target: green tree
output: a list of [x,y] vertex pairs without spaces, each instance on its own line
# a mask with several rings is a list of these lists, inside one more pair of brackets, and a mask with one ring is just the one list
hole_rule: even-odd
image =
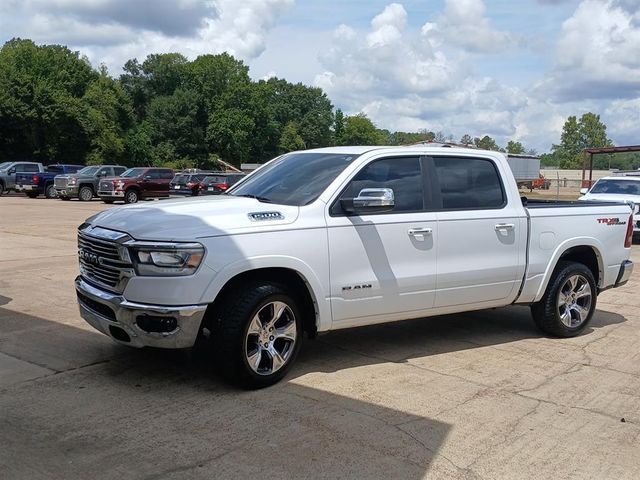
[[506,150],[507,152],[513,154],[523,154],[525,153],[525,149],[522,144],[521,142],[518,142],[511,140],[507,143]]
[[352,116],[347,116],[345,119],[344,133],[340,143],[342,145],[380,145],[384,144],[386,139],[371,121],[364,113],[360,113]]
[[500,151],[500,148],[492,137],[486,135],[481,138],[476,137],[473,142],[477,147],[481,149],[488,150]]
[[473,145],[474,143],[473,139],[469,134],[465,134],[461,137],[460,142],[460,144],[465,145]]
[[560,144],[553,144],[551,157],[548,161],[557,165],[561,168],[580,168],[582,164],[582,153],[585,148],[603,147],[612,145],[611,140],[607,138],[606,131],[606,125],[600,120],[600,116],[590,112],[582,115],[579,121],[575,116],[568,117],[563,126]]
[[285,127],[281,136],[279,144],[280,150],[283,154],[291,151],[301,150],[306,148],[306,145],[302,137],[299,135],[297,125],[293,122],[289,122]]
[[333,144],[338,144],[340,140],[344,134],[344,123],[345,119],[344,114],[341,109],[336,109],[334,116],[333,133]]
[[82,98],[90,84],[98,78],[98,73],[91,67],[87,59],[63,46],[53,45],[38,46],[29,40],[14,39],[5,43],[0,50],[0,140],[0,159],[23,159],[36,160],[48,163],[59,161],[80,163],[84,160],[90,143],[83,125],[85,109],[82,103]]
[[103,71],[99,78],[90,85],[82,99],[82,103],[85,109],[82,119],[82,125],[85,133],[89,139],[90,146],[86,156],[87,163],[94,164],[112,163],[116,162],[127,163],[128,159],[124,158],[127,135],[127,130],[132,126],[134,114],[130,98],[118,82],[114,80]]

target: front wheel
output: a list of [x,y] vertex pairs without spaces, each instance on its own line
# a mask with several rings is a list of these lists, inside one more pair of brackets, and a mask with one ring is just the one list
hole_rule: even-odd
[[139,198],[138,192],[136,190],[132,189],[128,190],[125,194],[125,198],[124,200],[126,204],[137,203]]
[[93,192],[92,188],[87,186],[82,186],[84,187],[81,187],[78,193],[79,200],[84,201],[91,201],[93,197]]
[[231,293],[215,319],[213,336],[216,362],[222,373],[227,379],[244,387],[253,389],[269,386],[281,380],[294,362],[302,342],[302,321],[297,303],[282,286],[267,282],[262,282],[246,286],[241,290]]
[[581,263],[563,261],[558,264],[551,278],[546,291],[542,299],[531,307],[532,314],[535,322],[541,330],[550,335],[561,337],[572,337],[577,335],[585,329],[596,310],[597,292],[595,280],[592,271]]
[[57,197],[57,193],[53,184],[49,184],[45,189],[45,197],[49,199],[53,199]]

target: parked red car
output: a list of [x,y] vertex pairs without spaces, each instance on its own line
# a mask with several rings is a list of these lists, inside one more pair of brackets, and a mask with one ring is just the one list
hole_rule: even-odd
[[208,175],[201,181],[199,186],[201,195],[215,195],[224,193],[233,185],[244,178],[245,174],[241,173],[219,173],[214,175]]
[[169,184],[174,176],[173,170],[165,168],[139,167],[126,170],[121,176],[102,179],[99,184],[98,195],[105,203],[113,203],[114,201],[121,200],[128,204],[137,202],[141,199],[158,198],[165,198],[169,197]]

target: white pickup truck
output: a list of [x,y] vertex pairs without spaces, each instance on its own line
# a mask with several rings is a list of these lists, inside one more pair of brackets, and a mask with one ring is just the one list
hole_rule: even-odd
[[303,337],[331,330],[517,304],[530,304],[534,320],[545,333],[566,338],[581,333],[594,314],[598,292],[627,283],[634,266],[629,260],[633,229],[630,204],[603,202],[528,202],[521,197],[504,155],[494,152],[436,146],[408,147],[339,147],[289,153],[272,160],[220,196],[140,204],[107,210],[90,218],[78,228],[80,272],[76,285],[81,316],[95,328],[123,344],[139,347],[186,348],[201,338],[212,344],[221,371],[229,378],[254,389],[281,380],[295,359]]

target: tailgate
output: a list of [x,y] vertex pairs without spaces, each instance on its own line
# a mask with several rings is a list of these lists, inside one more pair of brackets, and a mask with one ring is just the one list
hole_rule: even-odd
[[37,177],[37,174],[31,173],[16,173],[16,177],[15,184],[18,185],[36,185],[37,183],[38,182],[34,182],[34,176]]

